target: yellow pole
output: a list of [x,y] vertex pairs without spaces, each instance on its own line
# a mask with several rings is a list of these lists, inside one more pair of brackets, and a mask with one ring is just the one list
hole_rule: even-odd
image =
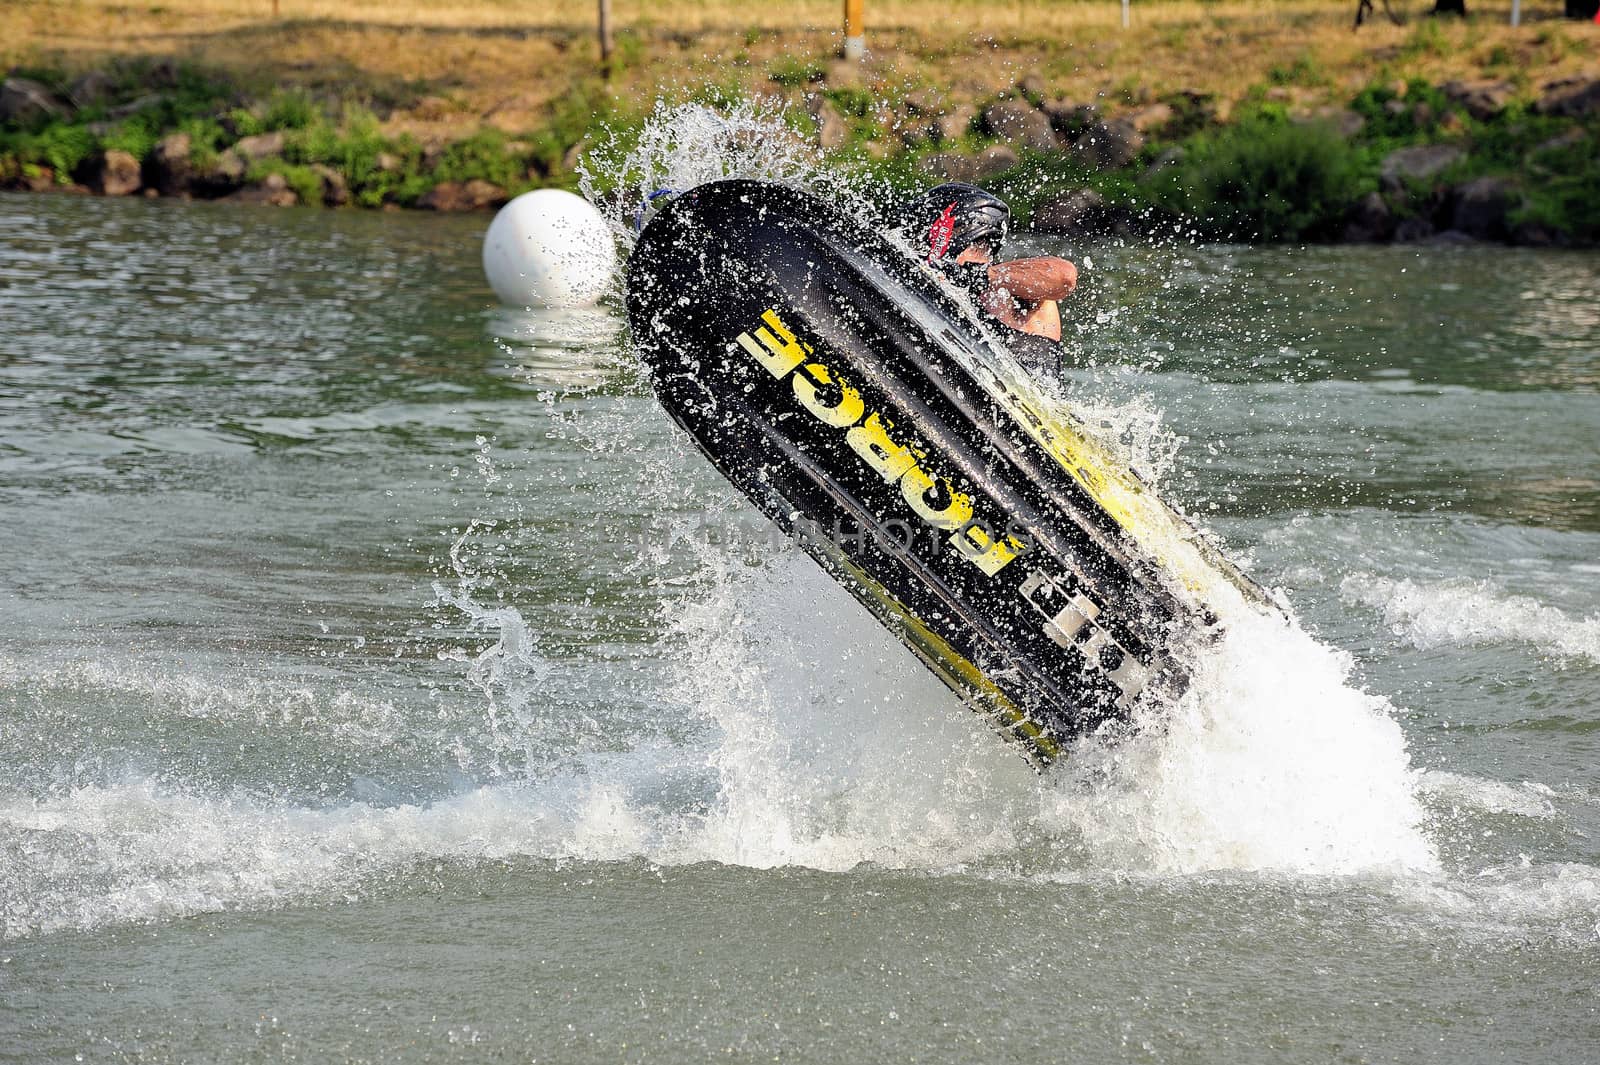
[[861,60],[865,52],[863,18],[864,0],[845,0],[844,7],[845,32],[844,55],[847,60]]

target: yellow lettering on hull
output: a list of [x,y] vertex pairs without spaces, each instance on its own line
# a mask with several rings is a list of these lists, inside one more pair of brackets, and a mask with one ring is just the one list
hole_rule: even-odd
[[[990,526],[975,520],[972,496],[957,491],[948,480],[936,480],[918,465],[920,454],[892,438],[893,425],[878,410],[868,412],[861,394],[814,357],[813,347],[799,339],[772,308],[762,314],[763,325],[736,337],[736,343],[778,381],[792,374],[791,386],[800,406],[825,426],[845,430],[845,444],[887,483],[899,485],[902,498],[917,516],[935,528],[953,533],[948,541],[957,552],[990,577],[1032,546],[1012,534],[998,539]],[[950,501],[941,509],[930,498],[941,484]],[[824,402],[822,388],[837,391],[838,399],[832,403]]]

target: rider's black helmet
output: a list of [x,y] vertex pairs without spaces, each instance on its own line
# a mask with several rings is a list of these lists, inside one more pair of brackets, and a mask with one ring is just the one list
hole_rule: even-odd
[[979,245],[987,247],[992,255],[997,252],[1009,232],[1010,210],[1003,200],[982,189],[968,184],[953,182],[936,186],[905,207],[900,224],[916,250],[931,263],[953,260],[970,246]]

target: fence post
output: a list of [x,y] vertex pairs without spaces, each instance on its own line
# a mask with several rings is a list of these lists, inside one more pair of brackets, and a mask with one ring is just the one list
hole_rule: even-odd
[[610,0],[598,0],[598,34],[602,76],[608,78],[611,73],[613,42],[610,13]]
[[861,60],[865,54],[863,19],[864,0],[845,0],[844,7],[845,28],[844,47],[844,57],[848,60]]

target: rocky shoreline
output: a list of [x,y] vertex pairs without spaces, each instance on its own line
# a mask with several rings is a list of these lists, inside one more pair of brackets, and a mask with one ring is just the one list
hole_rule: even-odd
[[[802,135],[846,165],[873,168],[897,186],[944,179],[984,183],[1013,199],[1022,217],[1037,231],[1076,237],[1139,233],[1184,224],[1216,239],[1376,242],[1464,238],[1543,246],[1593,246],[1600,234],[1600,76],[1570,77],[1529,89],[1512,80],[1455,81],[1436,87],[1419,80],[1368,86],[1342,107],[1311,103],[1291,86],[1259,87],[1236,104],[1188,90],[1157,99],[1071,101],[1034,73],[987,100],[957,102],[924,89],[888,99],[858,70],[802,85],[786,96]],[[96,71],[53,83],[13,70],[0,85],[0,188],[113,196],[175,197],[278,206],[311,205],[452,212],[494,209],[525,188],[570,182],[590,130],[517,138],[479,129],[452,143],[383,136],[372,115],[334,117],[300,97],[251,102],[234,99],[168,63],[129,77],[126,71]]]

